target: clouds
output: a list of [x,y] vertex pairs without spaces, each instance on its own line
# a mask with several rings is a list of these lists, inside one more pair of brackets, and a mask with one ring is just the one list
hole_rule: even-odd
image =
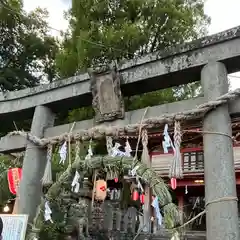
[[64,4],[69,5],[71,4],[71,0],[61,0]]
[[206,0],[205,6],[205,10],[206,14],[210,16],[212,20],[209,29],[209,33],[211,34],[226,30],[227,29],[240,25],[240,17],[239,13],[240,5],[240,0]]
[[[49,14],[49,25],[54,28],[61,30],[63,30],[67,29],[68,24],[63,15],[64,11],[65,11],[69,8],[71,4],[71,0],[42,0],[38,2],[39,1],[28,0],[24,0],[24,9],[27,11],[31,11],[38,7],[45,8],[48,10]],[[55,36],[59,36],[59,32],[53,30],[49,31]]]

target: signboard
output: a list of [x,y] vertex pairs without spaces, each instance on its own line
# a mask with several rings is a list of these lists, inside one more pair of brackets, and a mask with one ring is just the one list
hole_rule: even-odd
[[2,239],[5,240],[24,240],[25,238],[27,227],[28,219],[28,215],[18,215],[4,214],[0,214],[0,218],[1,217],[3,222],[3,226]]

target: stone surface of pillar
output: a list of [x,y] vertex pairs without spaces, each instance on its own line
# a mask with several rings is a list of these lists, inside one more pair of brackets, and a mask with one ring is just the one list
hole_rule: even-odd
[[[203,133],[205,174],[205,189],[206,211],[207,233],[207,240],[239,240],[238,211],[236,196],[236,183],[234,165],[233,151],[231,121],[227,104],[224,105],[220,106],[205,115],[203,125],[203,130],[212,132],[212,134]],[[224,64],[217,62],[210,62],[202,69],[201,76],[201,81],[206,101],[213,100],[222,95],[228,92],[228,86],[227,72]],[[225,197],[229,197],[227,201],[222,200]],[[212,203],[210,202],[217,200],[216,202]]]
[[[40,148],[33,144],[28,142],[24,158],[23,164],[23,168],[22,179],[20,185],[20,191],[19,214],[29,214],[29,222],[32,222],[35,216],[37,207],[39,205],[42,194],[42,185],[41,180],[44,174],[45,167],[46,163],[47,150],[44,148]],[[53,126],[54,122],[54,115],[48,107],[42,106],[36,106],[31,127],[31,134],[36,136],[42,139],[45,128]]]

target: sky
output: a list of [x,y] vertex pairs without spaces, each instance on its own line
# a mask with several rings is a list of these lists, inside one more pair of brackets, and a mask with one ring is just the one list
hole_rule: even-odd
[[[239,12],[240,8],[240,0],[206,0],[205,7],[205,13],[211,17],[211,24],[209,27],[209,34],[212,34],[223,31],[230,28],[240,25],[240,16]],[[35,9],[37,7],[46,8],[49,13],[49,25],[54,28],[61,30],[66,29],[68,25],[66,21],[63,16],[64,11],[68,9],[72,0],[34,0],[24,0],[24,7],[26,11],[30,11]],[[239,76],[239,78],[229,76],[231,80],[231,89],[240,88],[240,73],[234,73],[233,76]],[[58,35],[59,33],[53,30],[50,32],[54,35]]]

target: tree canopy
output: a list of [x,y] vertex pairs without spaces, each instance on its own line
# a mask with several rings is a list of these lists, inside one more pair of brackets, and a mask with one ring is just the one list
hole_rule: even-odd
[[28,14],[23,10],[23,5],[22,0],[1,0],[0,3],[0,86],[2,91],[9,90],[17,90],[38,85],[43,80],[53,80],[55,76],[54,60],[57,49],[57,45],[53,37],[48,34],[48,25],[46,19],[48,14],[46,10],[38,9]]
[[[69,21],[69,30],[64,34],[64,39],[56,58],[56,64],[59,74],[62,78],[72,76],[86,71],[86,69],[93,66],[110,62],[115,59],[120,62],[128,59],[137,58],[149,53],[169,47],[198,38],[206,34],[208,25],[210,20],[204,13],[204,0],[149,0],[145,1],[133,0],[72,0],[72,8],[67,12],[66,16]],[[125,99],[127,110],[132,110],[187,98],[194,96],[199,92],[199,84],[194,83],[188,85],[145,94],[141,96],[135,96]],[[93,111],[89,108],[85,109],[72,111],[69,116],[69,121],[74,121],[93,116]]]
[[66,15],[69,21],[70,28],[65,37],[60,53],[57,58],[57,64],[61,77],[69,77],[85,70],[89,67],[96,64],[102,64],[106,61],[128,59],[141,56],[155,51],[203,36],[206,32],[206,28],[209,22],[209,18],[204,13],[204,0],[149,0],[145,1],[133,0],[72,0],[72,7]]

